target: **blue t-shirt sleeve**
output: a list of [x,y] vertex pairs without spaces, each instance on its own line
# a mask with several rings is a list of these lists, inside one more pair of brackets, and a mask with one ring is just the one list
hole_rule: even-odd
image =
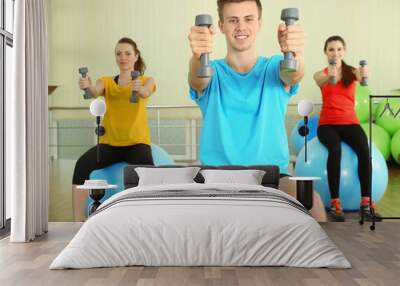
[[292,96],[296,95],[299,89],[299,84],[292,85],[289,90],[289,91],[286,90],[285,85],[281,78],[280,77],[280,61],[283,60],[283,55],[273,55],[270,60],[271,62],[273,74],[273,76],[276,82],[276,84],[280,85],[284,91],[288,96]]
[[293,84],[290,88],[289,93],[290,96],[293,96],[297,94],[300,87],[300,85],[298,84],[294,85]]
[[214,73],[210,80],[208,84],[203,91],[202,96],[201,94],[200,98],[198,92],[189,85],[189,94],[192,100],[193,100],[201,107],[207,107],[208,101],[209,101],[209,97],[211,93],[211,88],[214,83],[216,75],[216,69],[213,61],[210,61],[210,65],[213,67],[214,71]]

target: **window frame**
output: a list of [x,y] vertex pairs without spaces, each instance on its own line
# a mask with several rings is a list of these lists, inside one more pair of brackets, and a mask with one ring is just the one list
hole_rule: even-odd
[[[6,0],[0,0],[1,9],[0,11],[1,15],[0,28],[0,64],[1,62],[0,71],[0,237],[1,237],[10,232],[10,219],[6,219],[6,200],[5,177],[5,125],[5,103],[6,81],[5,82],[6,74],[6,52],[7,46],[13,48],[13,34],[6,30],[6,18],[11,16],[6,14]],[[13,8],[12,10],[15,15],[15,0],[12,0],[13,4]],[[11,15],[13,19],[14,15]]]

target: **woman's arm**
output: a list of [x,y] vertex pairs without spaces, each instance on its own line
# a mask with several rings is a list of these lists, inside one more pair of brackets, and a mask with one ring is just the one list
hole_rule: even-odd
[[326,85],[329,80],[329,76],[326,74],[325,74],[324,70],[323,70],[316,72],[313,77],[316,83],[319,87],[322,87]]
[[[364,77],[368,77],[368,70],[364,70],[363,72],[361,67],[359,68],[355,68],[353,71],[354,75],[355,75],[358,82],[361,82],[362,80],[363,75]],[[363,68],[366,69],[368,68]]]
[[133,83],[133,90],[137,91],[139,96],[143,98],[145,98],[149,97],[154,93],[155,89],[155,82],[154,78],[150,77],[149,78],[148,77],[142,85],[142,82],[139,80],[134,80]]
[[94,97],[103,96],[104,94],[105,87],[103,81],[100,79],[99,78],[96,82],[96,85],[90,87],[90,92],[91,90],[92,94]]
[[79,85],[80,89],[84,90],[87,88],[89,89],[90,93],[93,97],[97,97],[101,95],[104,95],[104,84],[102,80],[101,79],[97,80],[96,85],[93,86],[91,83],[91,79],[89,76],[84,78],[81,77],[79,81]]
[[360,82],[361,82],[363,77],[366,78],[368,78],[369,74],[369,70],[367,66],[362,66],[364,67],[354,68],[353,72],[356,77],[357,81]]

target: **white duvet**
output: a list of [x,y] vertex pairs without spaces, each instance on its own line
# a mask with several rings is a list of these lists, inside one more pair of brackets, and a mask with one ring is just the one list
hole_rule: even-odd
[[[72,240],[50,265],[50,269],[103,267],[112,267],[133,265],[160,266],[278,266],[350,268],[350,264],[341,252],[330,239],[317,222],[292,198],[281,191],[260,186],[223,184],[180,184],[174,185],[135,187],[116,194],[101,205],[96,213],[87,220]],[[136,197],[149,193],[174,191],[178,190],[174,197]],[[227,192],[228,196],[189,196],[196,192],[200,194],[222,192]],[[267,198],[252,196],[252,191],[264,191]],[[242,196],[229,195],[236,192]],[[186,190],[190,194],[181,196]]]

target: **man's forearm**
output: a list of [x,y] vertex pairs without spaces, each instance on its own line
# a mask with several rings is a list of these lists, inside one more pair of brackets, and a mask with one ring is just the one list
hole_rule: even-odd
[[189,73],[188,77],[189,79],[189,83],[191,87],[199,92],[203,90],[208,84],[210,80],[210,78],[201,78],[197,76],[197,71],[200,67],[201,65],[200,60],[194,57],[193,56],[190,60],[189,67]]
[[285,83],[285,85],[291,86],[299,83],[302,79],[304,75],[304,58],[301,56],[297,56],[296,59],[298,63],[298,67],[297,71],[293,72],[284,72],[280,71],[280,76],[281,80]]

